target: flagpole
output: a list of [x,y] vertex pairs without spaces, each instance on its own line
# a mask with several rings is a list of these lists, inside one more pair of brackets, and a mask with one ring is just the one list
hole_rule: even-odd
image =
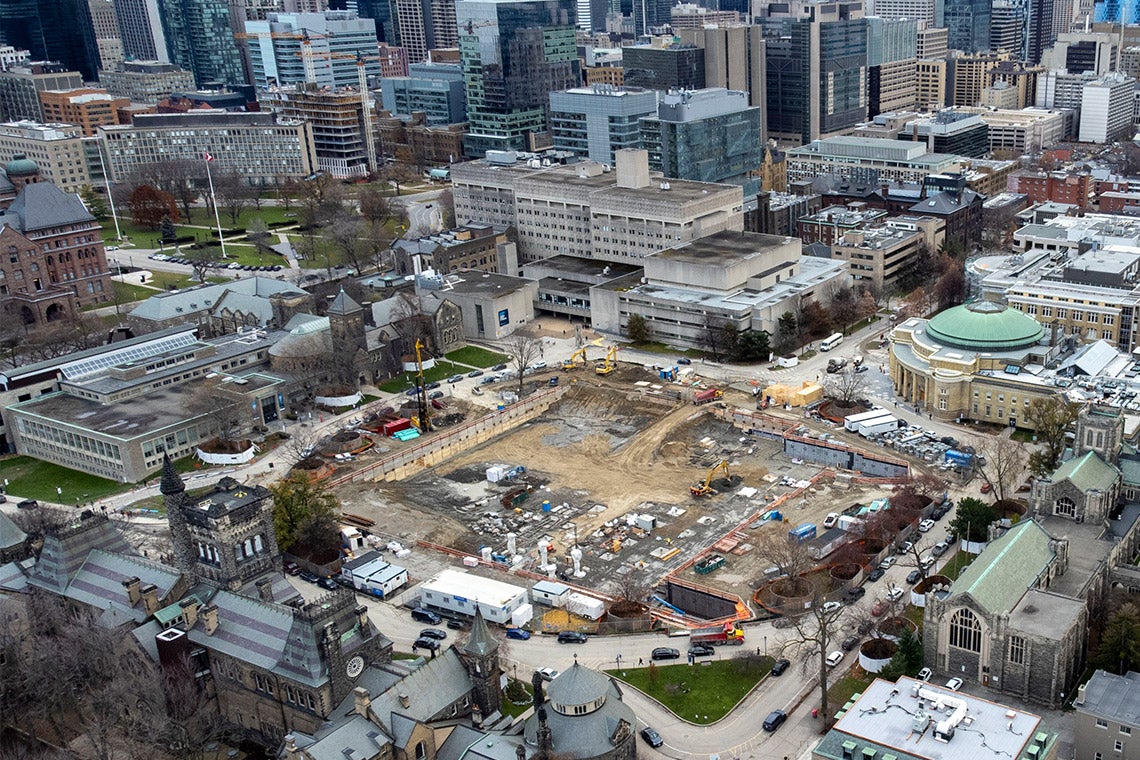
[[211,200],[214,209],[216,222],[223,259],[227,258],[222,229],[220,222],[220,215],[218,210],[209,163],[214,159],[206,152],[206,168]]
[[102,150],[101,143],[98,147],[98,151],[101,169],[104,177],[106,193],[109,201],[116,232],[116,239],[121,242],[123,240],[113,198],[109,176],[107,172]]

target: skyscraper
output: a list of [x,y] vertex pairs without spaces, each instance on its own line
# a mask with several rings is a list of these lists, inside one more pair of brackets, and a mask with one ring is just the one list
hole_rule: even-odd
[[440,48],[451,48],[457,46],[457,32],[455,0],[395,0],[401,45],[407,51],[409,63],[419,63],[427,60],[429,50]]
[[948,28],[948,48],[967,52],[984,52],[990,49],[991,0],[935,0],[935,26]]
[[1023,59],[1031,63],[1040,63],[1043,52],[1057,39],[1053,27],[1053,15],[1054,5],[1053,0],[1028,0],[1025,44]]
[[266,21],[250,21],[246,23],[254,85],[258,87],[297,85],[305,82],[305,63],[301,54],[304,34],[310,35],[309,46],[312,52],[317,86],[336,88],[358,86],[357,56],[366,56],[364,66],[369,77],[376,78],[381,75],[379,62],[375,60],[377,45],[374,20],[359,17],[352,11],[327,11],[323,13],[271,13]]
[[123,45],[124,53],[127,57],[144,61],[157,61],[169,64],[170,59],[158,4],[160,0],[115,0],[114,4]]
[[797,2],[769,5],[768,15],[758,19],[764,28],[767,65],[766,75],[768,136],[799,144],[844,131],[867,119],[867,48],[866,25],[861,2],[857,0],[842,0],[824,5]]
[[915,72],[917,53],[917,21],[910,19],[885,20],[877,17],[867,18],[868,115],[872,117],[882,113],[913,109],[917,103],[917,90]]
[[33,60],[59,61],[70,69],[79,71],[86,80],[95,80],[100,66],[99,54],[89,6],[86,0],[0,0],[0,43],[29,51]]
[[241,58],[230,22],[229,10],[226,0],[159,0],[158,4],[171,61],[194,74],[197,86],[201,88],[245,82]]
[[401,45],[401,33],[397,21],[396,0],[348,0],[344,8],[351,11],[356,11],[361,18],[370,18],[376,22],[376,32],[377,40],[392,45]]
[[523,150],[529,147],[529,135],[547,130],[549,93],[577,86],[581,79],[575,36],[575,0],[463,0],[456,4],[460,57],[464,72],[470,130],[465,139],[465,151],[468,156],[480,157],[489,149]]

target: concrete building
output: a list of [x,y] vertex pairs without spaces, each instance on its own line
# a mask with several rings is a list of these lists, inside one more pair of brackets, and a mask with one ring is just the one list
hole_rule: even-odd
[[462,333],[458,338],[470,340],[501,340],[534,320],[534,307],[538,291],[538,283],[531,279],[477,270],[465,270],[451,273],[416,277],[416,283],[418,292],[453,303],[461,314]]
[[[1072,72],[1081,72],[1092,71],[1098,76],[1103,76],[1118,69],[1119,55],[1117,35],[1091,32],[1071,32],[1066,30],[1058,35],[1056,42],[1045,52],[1041,62],[1048,70],[1064,70]],[[1128,77],[1136,78],[1135,74],[1125,72]]]
[[846,262],[803,256],[799,239],[743,232],[721,232],[648,255],[639,262],[645,270],[590,288],[591,311],[594,329],[617,335],[626,335],[631,314],[642,316],[653,339],[676,346],[704,346],[710,317],[742,331],[753,330],[775,333],[777,320],[793,303],[801,305],[810,299],[824,300],[833,288],[849,282]]
[[27,121],[0,124],[0,160],[7,161],[20,154],[34,162],[42,179],[55,185],[65,192],[73,193],[92,183],[92,174],[87,157],[86,144],[79,127],[66,124],[44,124]]
[[1026,0],[994,0],[991,9],[991,19],[990,50],[997,53],[1009,53],[1019,57],[1025,43],[1028,10]]
[[917,22],[910,19],[887,20],[877,17],[868,17],[866,21],[868,81],[868,116],[873,117],[879,114],[914,108],[917,103],[917,91],[915,77],[915,70],[917,63]]
[[366,176],[378,170],[374,113],[375,100],[367,94],[363,101],[359,89],[308,88],[302,87],[273,88],[259,94],[263,109],[277,115],[282,123],[304,122],[311,131],[318,169],[340,179]]
[[485,219],[486,223],[514,226],[518,232],[520,263],[527,263],[560,254],[590,257],[610,261],[634,262],[669,245],[695,239],[723,230],[742,230],[742,190],[736,186],[663,179],[660,175],[650,175],[646,151],[627,150],[618,152],[614,170],[608,172],[603,165],[585,161],[565,166],[544,166],[542,158],[511,154],[491,154],[487,159],[457,164],[451,170],[456,217],[460,222]]
[[849,179],[866,176],[874,172],[880,181],[922,182],[927,175],[959,171],[966,165],[965,157],[930,152],[920,143],[872,138],[843,136],[815,140],[809,145],[787,150],[787,169],[789,181],[813,178],[822,174],[834,174]]
[[734,10],[711,10],[693,3],[679,2],[670,9],[671,25],[675,32],[684,29],[703,29],[713,27],[732,27],[740,24],[740,15]]
[[30,59],[30,52],[26,50],[18,49],[10,45],[0,45],[0,71],[6,71],[12,67],[26,64]]
[[1008,53],[979,53],[968,55],[960,54],[947,59],[948,105],[959,106],[975,106],[980,103],[983,90],[993,83],[993,72],[997,70],[1001,63],[1012,59]]
[[868,228],[846,232],[831,246],[831,259],[848,262],[854,286],[870,286],[874,292],[885,293],[896,291],[902,279],[928,246],[925,234],[914,226],[898,226],[891,224],[885,226]]
[[828,4],[805,3],[798,1],[788,4],[771,4],[758,20],[764,28],[767,65],[767,129],[769,136],[801,145],[829,135],[843,134],[867,118],[867,46],[866,23],[861,2],[843,2]]
[[639,121],[642,117],[654,116],[657,112],[658,91],[635,88],[615,88],[604,84],[550,93],[550,127],[554,149],[567,151],[599,163],[614,166],[615,152],[623,149],[644,147]]
[[39,94],[46,90],[64,90],[83,87],[84,83],[82,73],[70,70],[62,63],[45,61],[10,67],[0,73],[0,121],[16,121],[27,120],[39,122],[44,121]]
[[1078,138],[1079,142],[1108,143],[1121,139],[1130,139],[1134,133],[1133,116],[1136,81],[1118,73],[1111,73],[1099,79],[1085,84],[1082,93],[1080,120]]
[[916,64],[916,95],[919,108],[931,111],[936,111],[949,105],[947,79],[948,62],[942,59],[936,60],[919,59]]
[[1087,683],[1080,686],[1074,704],[1076,712],[1075,739],[1075,760],[1095,760],[1115,756],[1128,760],[1135,760],[1139,753],[1131,739],[1133,732],[1140,732],[1140,710],[1137,703],[1140,698],[1140,674],[1130,671],[1121,676],[1097,669]]
[[867,15],[889,20],[904,18],[933,25],[935,14],[935,0],[874,0],[869,5]]
[[766,51],[762,27],[755,25],[729,26],[679,29],[678,34],[683,43],[695,45],[704,50],[704,86],[711,88],[715,87],[747,92],[749,97],[749,105],[762,109],[762,120],[766,130],[767,119],[763,115],[767,105],[766,90]]
[[430,50],[440,48],[458,48],[458,31],[455,7],[455,0],[396,0],[395,5],[400,44],[406,50],[409,64],[417,64],[428,60]]
[[100,69],[113,66],[124,59],[124,53],[116,16],[116,12],[112,0],[88,0],[88,4],[100,62]]
[[636,265],[602,261],[581,257],[559,255],[527,264],[525,271],[527,277],[539,282],[534,306],[535,312],[555,314],[588,325],[592,323],[591,289],[633,274],[641,275],[642,268]]
[[159,5],[159,0],[116,0],[114,4],[125,57],[146,61],[157,61],[163,63],[170,63],[170,56],[162,23],[162,10]]
[[[946,112],[958,119],[978,120],[986,125],[986,152],[1012,157],[1036,154],[1063,141],[1070,115],[1067,111],[1032,107],[1007,109],[979,107],[956,107]],[[982,155],[974,152],[966,155]]]
[[113,181],[121,181],[140,167],[163,160],[201,161],[207,151],[214,157],[213,171],[240,173],[250,185],[270,185],[282,178],[297,178],[307,176],[317,170],[318,165],[311,125],[305,122],[278,122],[272,114],[195,112],[185,114],[139,115],[132,124],[99,128],[99,136],[107,147],[108,169]]
[[944,60],[948,53],[948,46],[947,42],[948,32],[947,28],[934,26],[932,22],[926,22],[919,19],[916,34],[916,56],[918,60]]
[[[303,42],[310,47],[317,87],[338,89],[358,86],[358,56],[363,58],[367,78],[381,77],[380,65],[376,59],[376,25],[372,19],[359,17],[350,11],[326,11],[322,13],[270,14],[267,21],[247,21],[246,32],[254,85],[259,88],[280,87],[306,84],[306,65],[302,51]],[[308,34],[307,42],[301,38]]]
[[467,118],[465,92],[462,70],[458,64],[416,63],[409,66],[408,77],[385,77],[380,82],[382,108],[394,115],[410,117],[414,112],[423,112],[426,117],[426,125],[440,126],[465,122]]
[[1082,105],[1085,85],[1096,80],[1097,76],[1093,72],[1069,73],[1063,70],[1053,70],[1039,76],[1036,103],[1037,107],[1061,109],[1070,109],[1073,115],[1067,128],[1066,137],[1077,138],[1080,122],[1080,111]]
[[129,99],[116,97],[99,88],[78,88],[71,90],[47,90],[40,93],[41,109],[46,123],[59,123],[77,125],[85,136],[94,136],[99,126],[120,124],[119,111],[130,105]]
[[626,86],[665,91],[673,89],[703,89],[706,85],[704,51],[694,44],[672,43],[670,38],[657,38],[649,44],[638,44],[622,48],[623,79]]
[[[926,760],[935,755],[946,760],[963,760],[992,753],[1019,758],[1039,757],[1043,760],[1054,760],[1057,756],[1058,735],[1047,728],[1039,715],[905,676],[894,682],[876,678],[857,698],[849,708],[838,713],[838,719],[812,751],[812,760],[849,760],[854,757],[889,756],[904,760]],[[911,723],[916,720],[925,726],[917,741]],[[969,725],[962,724],[968,714]]]
[[193,74],[172,64],[158,61],[127,60],[119,62],[114,69],[100,71],[100,82],[110,94],[125,98],[132,102],[154,104],[174,93],[190,92],[195,89]]
[[935,153],[951,154],[979,158],[990,152],[989,127],[983,117],[974,112],[948,108],[940,110],[931,117],[908,118],[898,129],[898,139],[925,142],[927,149]]

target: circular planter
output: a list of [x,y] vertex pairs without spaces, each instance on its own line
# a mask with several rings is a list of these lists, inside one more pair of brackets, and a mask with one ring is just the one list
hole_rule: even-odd
[[321,453],[326,456],[330,456],[355,450],[361,447],[364,443],[362,436],[355,431],[341,431],[329,439],[321,448]]
[[309,457],[298,462],[290,471],[290,475],[297,474],[312,481],[318,481],[328,476],[333,472],[333,468],[326,462],[317,457]]
[[872,638],[860,645],[859,656],[860,666],[868,673],[878,673],[889,663],[898,649],[897,644],[893,640],[886,638]]
[[202,448],[196,448],[196,455],[202,462],[213,465],[234,465],[247,463],[253,459],[258,449],[255,445],[248,441],[244,441],[245,448],[235,452],[215,452],[207,451]]
[[831,567],[830,574],[831,579],[842,584],[850,581],[858,575],[861,569],[860,565],[856,563],[845,563]]
[[912,634],[917,634],[918,628],[915,623],[904,617],[900,616],[887,618],[880,622],[878,628],[879,638],[897,641],[905,630],[909,630]]
[[950,579],[943,575],[931,575],[921,581],[912,588],[911,593],[911,604],[918,607],[924,607],[926,595],[931,592],[943,587],[948,588],[953,583]]
[[331,408],[335,408],[350,407],[362,401],[363,395],[358,391],[349,394],[345,395],[327,395],[319,394],[314,397],[315,404]]

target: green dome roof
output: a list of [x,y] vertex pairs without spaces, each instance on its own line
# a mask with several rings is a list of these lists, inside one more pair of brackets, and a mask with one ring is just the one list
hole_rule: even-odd
[[24,176],[39,174],[39,166],[32,160],[27,158],[25,154],[17,154],[5,165],[5,173],[9,176]]
[[931,338],[944,345],[978,351],[1002,351],[1029,347],[1039,341],[1044,334],[1044,328],[1032,317],[998,303],[983,300],[945,310],[929,320],[926,331]]

